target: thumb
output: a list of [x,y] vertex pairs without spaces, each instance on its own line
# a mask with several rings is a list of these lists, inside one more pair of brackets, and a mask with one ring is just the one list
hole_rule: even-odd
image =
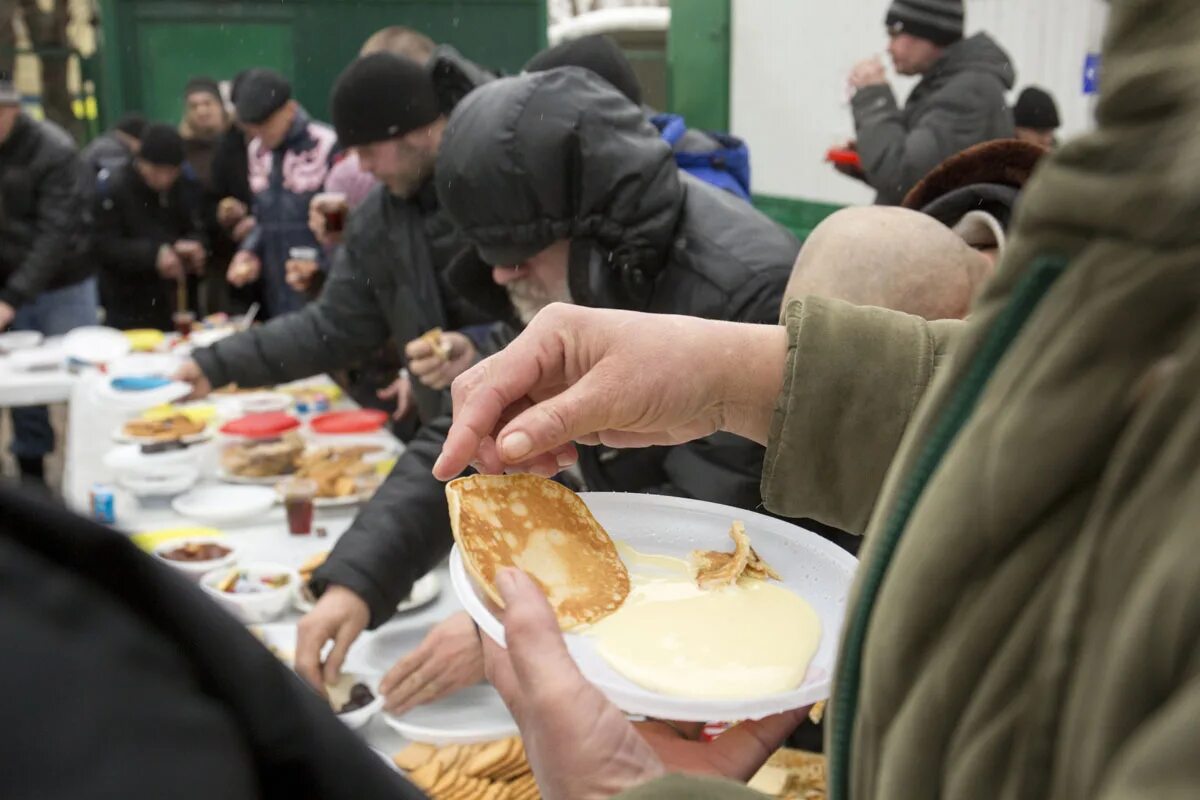
[[575,676],[579,681],[584,680],[568,652],[555,615],[540,587],[525,572],[512,568],[503,568],[497,576],[496,585],[505,604],[504,619],[506,646],[514,674],[525,698],[534,700],[540,691]]
[[533,405],[518,415],[505,426],[497,438],[498,450],[503,460],[510,464],[520,463],[592,434],[619,427],[612,418],[612,394],[599,388],[602,379],[597,378],[595,372],[589,372],[579,381],[562,392]]

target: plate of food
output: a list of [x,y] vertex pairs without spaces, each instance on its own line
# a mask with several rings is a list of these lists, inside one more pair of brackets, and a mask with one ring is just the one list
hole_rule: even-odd
[[607,493],[575,494],[559,484],[529,475],[499,476],[476,475],[451,482],[447,487],[455,544],[450,557],[451,584],[467,611],[486,634],[503,645],[505,632],[493,609],[503,604],[494,584],[495,574],[505,565],[521,568],[543,587],[563,629],[568,650],[585,676],[625,712],[682,721],[755,719],[818,702],[828,696],[839,634],[857,560],[830,542],[789,522],[718,504],[663,496]]
[[379,479],[375,470],[373,457],[387,450],[381,444],[357,444],[344,446],[309,446],[298,455],[295,462],[292,477],[311,479],[316,485],[315,507],[321,508],[353,505],[369,499],[378,487]]
[[113,438],[116,442],[137,444],[175,441],[190,442],[204,441],[213,435],[211,426],[203,421],[183,413],[176,413],[168,417],[140,418],[125,422],[113,432]]
[[467,745],[448,745],[440,747],[423,743],[411,743],[388,759],[417,786],[431,796],[457,796],[475,798],[538,798],[540,794],[520,736],[509,737]]
[[227,443],[221,450],[218,477],[225,482],[265,485],[271,486],[295,473],[298,461],[305,449],[305,442],[294,430],[277,437],[244,440]]

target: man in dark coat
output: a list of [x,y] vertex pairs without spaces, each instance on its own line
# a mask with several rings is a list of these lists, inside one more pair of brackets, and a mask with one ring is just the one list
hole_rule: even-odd
[[1004,94],[1014,85],[1015,75],[1010,58],[986,32],[963,39],[963,0],[894,0],[888,12],[889,52],[899,74],[923,76],[901,110],[878,57],[865,60],[855,66],[849,78],[857,142],[863,172],[860,176],[877,191],[877,204],[896,205],[923,176],[947,158],[977,143],[1014,136],[1012,117]]
[[[184,153],[181,135],[169,126],[157,124],[147,127],[139,155],[130,164],[118,170],[97,192],[95,252],[101,267],[101,295],[108,325],[121,329],[142,328],[173,329],[172,314],[177,311],[196,311],[197,277],[202,274],[206,258],[205,239],[199,205],[200,187],[182,176]],[[185,284],[189,306],[185,310],[177,308],[180,281]]]
[[[34,120],[22,113],[19,93],[8,75],[0,73],[0,330],[37,331],[48,336],[65,334],[73,328],[96,323],[98,310],[93,266],[88,256],[87,198],[95,177],[80,159],[70,135],[52,123]],[[44,456],[54,450],[55,437],[45,406],[13,408],[13,453],[25,478],[42,480]]]
[[[636,107],[604,80],[583,69],[565,68],[491,82],[467,96],[452,116],[438,158],[435,179],[441,203],[471,246],[451,268],[454,286],[483,310],[511,320],[499,336],[510,336],[543,304],[560,299],[589,305],[775,324],[783,290],[800,245],[791,235],[743,201],[679,172],[670,149]],[[329,638],[337,642],[325,674],[336,673],[346,649],[364,627],[386,622],[415,579],[443,559],[451,544],[444,488],[428,474],[441,445],[406,450],[396,470],[316,573],[317,588],[325,593],[303,622],[296,652],[301,674],[319,683],[318,653]],[[701,498],[747,508],[758,507],[763,448],[737,437],[717,435],[683,446],[619,452],[594,447],[579,462],[588,489],[653,492]],[[444,437],[448,418],[426,427],[427,436]]]
[[80,156],[96,175],[105,170],[111,173],[128,163],[138,151],[142,134],[148,123],[141,114],[130,113],[121,117],[111,130],[96,137],[81,151]]
[[176,800],[252,800],[314,798],[356,800],[417,800],[426,796],[404,780],[333,716],[329,707],[237,622],[178,574],[140,551],[124,536],[9,488],[0,487],[0,639],[10,644],[0,665],[0,677],[9,689],[0,694],[0,773],[8,800],[41,800],[45,798],[172,798]]

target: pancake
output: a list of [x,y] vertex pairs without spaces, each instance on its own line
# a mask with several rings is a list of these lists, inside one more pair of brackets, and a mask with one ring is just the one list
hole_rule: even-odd
[[561,629],[566,630],[597,621],[619,608],[630,591],[629,575],[611,539],[578,496],[560,484],[531,474],[501,476],[475,475],[454,480],[446,488],[453,534],[468,572],[493,602],[503,609],[503,601],[493,582],[500,568],[510,566],[523,570],[542,588],[556,614]]

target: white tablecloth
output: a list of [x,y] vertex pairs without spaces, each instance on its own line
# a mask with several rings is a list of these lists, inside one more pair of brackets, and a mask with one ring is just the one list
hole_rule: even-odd
[[[90,487],[97,481],[113,484],[113,476],[103,463],[104,454],[114,445],[112,434],[129,415],[102,407],[95,399],[92,384],[102,376],[92,375],[81,378],[73,387],[70,403],[70,428],[63,485],[65,498],[70,506],[86,514]],[[313,526],[327,529],[328,537],[288,535],[283,508],[277,507],[264,517],[254,520],[253,524],[218,526],[236,543],[241,558],[247,561],[269,561],[298,567],[313,554],[331,548],[353,520],[357,508],[325,509],[317,512]],[[442,587],[440,597],[428,606],[397,616],[373,633],[364,634],[350,652],[368,646],[373,637],[381,637],[398,630],[424,631],[461,608],[451,589],[447,569],[443,566],[437,570]],[[166,499],[140,501],[123,494],[119,499],[117,527],[129,532],[143,531],[201,524],[175,513]],[[395,752],[406,742],[377,716],[360,732],[369,744],[388,754]],[[278,622],[293,624],[299,619],[300,613],[291,613]],[[210,477],[215,466],[215,449],[205,474]],[[214,478],[205,476],[201,482],[212,483]],[[395,652],[396,659],[404,652]]]

